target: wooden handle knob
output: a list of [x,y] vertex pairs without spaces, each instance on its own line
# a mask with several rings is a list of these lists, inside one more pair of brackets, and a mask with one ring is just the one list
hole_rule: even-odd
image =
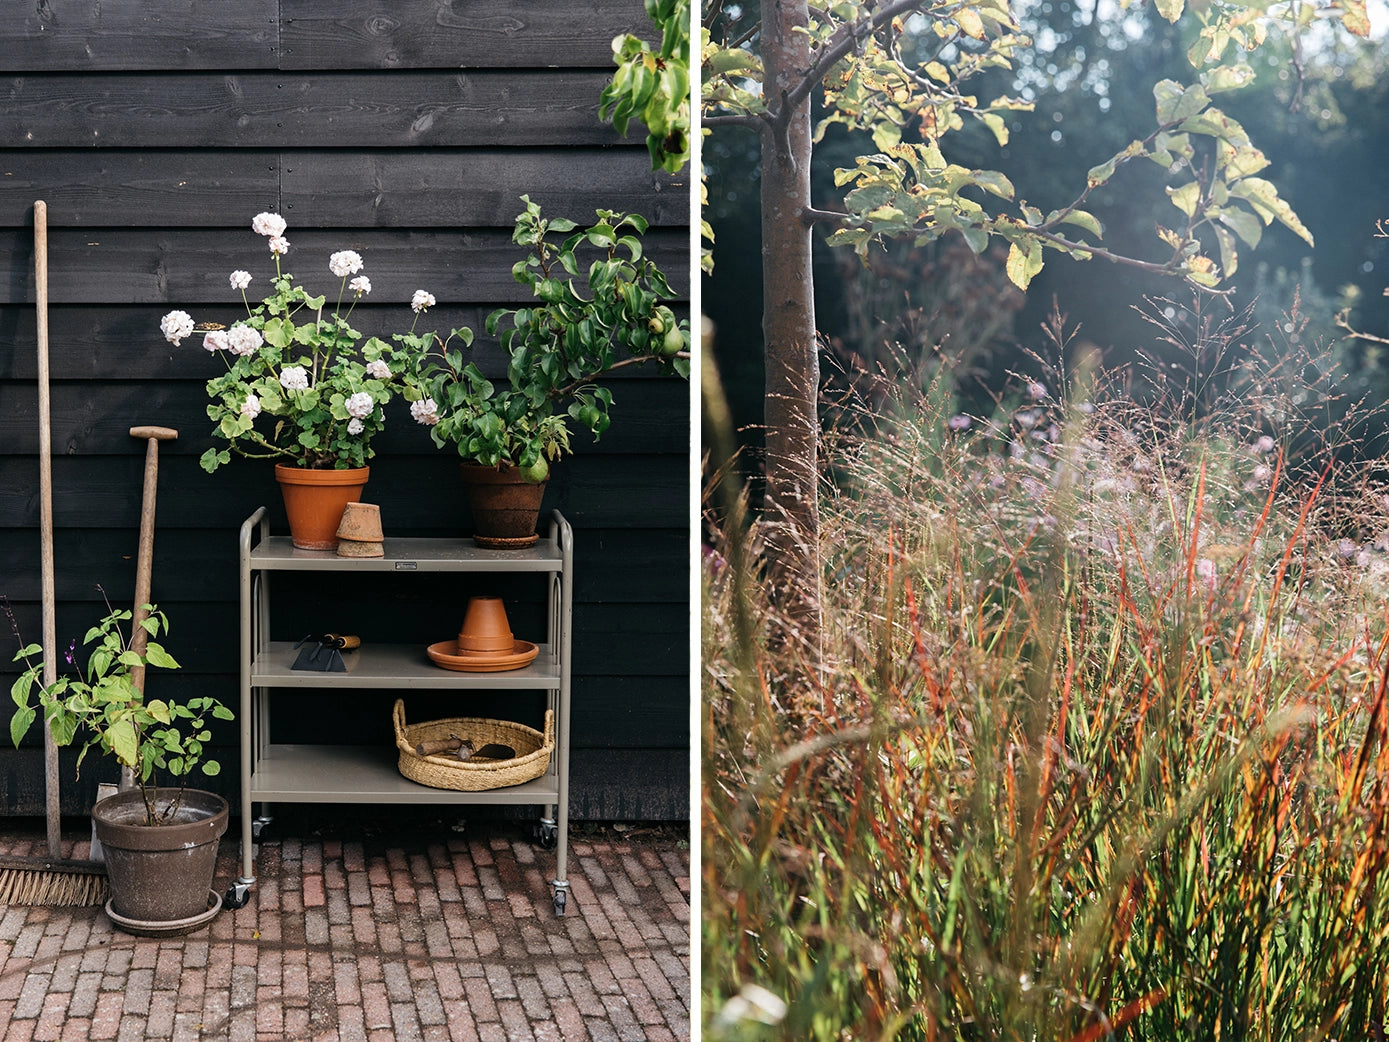
[[153,439],[162,441],[177,439],[178,434],[176,430],[164,427],[154,426],[137,426],[130,428],[129,432],[132,437],[144,440]]

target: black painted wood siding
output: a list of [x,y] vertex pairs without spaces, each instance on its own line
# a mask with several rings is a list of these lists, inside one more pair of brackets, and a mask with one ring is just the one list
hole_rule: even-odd
[[[152,596],[173,619],[167,645],[185,668],[149,676],[150,689],[175,698],[206,690],[234,706],[237,698],[237,535],[241,522],[262,503],[283,533],[283,513],[269,464],[238,460],[209,476],[196,463],[212,440],[202,384],[218,367],[192,340],[171,348],[158,332],[160,316],[178,306],[200,319],[232,320],[241,306],[226,277],[242,267],[268,285],[269,257],[249,221],[261,210],[283,214],[293,248],[285,266],[313,291],[324,292],[328,254],[348,248],[362,253],[373,289],[352,323],[368,335],[400,331],[416,288],[437,296],[427,328],[481,327],[489,310],[527,297],[512,277],[511,224],[525,192],[549,213],[585,220],[599,207],[640,212],[653,223],[648,245],[684,299],[689,287],[689,182],[652,172],[638,127],[624,140],[596,117],[615,34],[647,30],[642,0],[241,0],[43,0],[0,19],[0,586],[27,641],[41,639],[33,201],[48,203],[51,389],[59,644],[80,637],[110,602],[126,607],[133,597],[143,453],[128,428],[153,423],[181,432],[162,454]],[[627,372],[614,381],[614,424],[597,445],[576,437],[577,453],[554,473],[544,507],[565,512],[577,534],[571,806],[575,817],[664,820],[688,817],[690,390],[683,381]],[[365,498],[381,504],[387,535],[466,534],[469,521],[454,457],[436,449],[398,401],[392,403]],[[455,633],[469,588],[421,582],[282,594],[291,613],[274,637],[348,626],[426,645]],[[390,745],[389,693],[352,701],[300,698],[277,701],[276,730],[360,736]],[[0,817],[42,813],[42,754],[36,731],[19,751],[0,744]],[[104,770],[92,764],[74,784],[69,754],[62,773],[64,813],[83,813]],[[225,773],[209,787],[236,793],[236,729],[228,726],[216,736]],[[0,682],[7,691],[16,671],[8,625],[1,621]],[[487,368],[505,372],[496,344],[483,344]],[[515,610],[524,621],[529,610],[521,587]]]

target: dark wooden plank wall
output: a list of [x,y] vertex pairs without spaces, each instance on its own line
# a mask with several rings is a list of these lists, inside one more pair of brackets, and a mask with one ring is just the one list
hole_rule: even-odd
[[[0,21],[0,585],[27,640],[40,639],[38,448],[32,206],[42,198],[49,207],[51,361],[59,643],[82,633],[103,606],[97,584],[120,607],[132,600],[143,448],[127,435],[132,424],[164,424],[181,432],[162,455],[153,596],[174,618],[169,646],[186,668],[150,679],[172,698],[203,690],[236,702],[236,530],[257,505],[269,504],[276,529],[285,530],[270,467],[239,460],[209,477],[196,464],[210,439],[202,383],[218,365],[196,346],[170,347],[157,332],[160,316],[176,306],[202,319],[232,319],[239,309],[226,273],[243,267],[268,284],[269,256],[248,222],[263,209],[284,214],[293,250],[285,267],[316,292],[328,286],[327,254],[347,247],[362,252],[374,291],[353,317],[364,333],[385,335],[408,325],[408,298],[419,287],[437,295],[430,328],[469,324],[480,333],[488,310],[526,298],[509,273],[519,255],[508,238],[524,192],[554,213],[584,219],[597,207],[639,211],[654,223],[648,243],[683,297],[688,292],[690,199],[687,180],[652,173],[638,128],[623,141],[595,115],[614,34],[647,26],[641,0],[406,0],[243,0],[44,0]],[[615,424],[597,445],[585,443],[552,480],[545,507],[564,511],[576,529],[577,568],[572,805],[576,817],[664,820],[687,817],[689,746],[689,387],[681,381],[627,373],[614,382]],[[397,401],[365,497],[382,505],[388,535],[465,533],[468,517],[452,457],[437,451]],[[466,592],[428,582],[290,599],[300,617],[280,625],[307,631],[337,605],[352,624],[442,640],[459,622]],[[0,745],[0,816],[42,813],[42,752],[34,735],[19,752]],[[389,693],[334,709],[334,726],[389,736]],[[63,810],[84,812],[102,771],[88,769],[75,785],[65,759]],[[321,726],[326,702],[306,699],[282,710],[276,726]],[[225,773],[214,788],[236,792],[235,730],[218,733]],[[496,344],[483,345],[487,367],[504,371]],[[5,651],[0,679],[7,690],[16,670]]]

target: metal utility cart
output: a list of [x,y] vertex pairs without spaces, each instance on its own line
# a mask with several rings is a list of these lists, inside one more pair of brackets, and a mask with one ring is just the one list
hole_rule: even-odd
[[[541,846],[556,849],[556,876],[552,883],[555,913],[562,916],[566,902],[572,569],[572,530],[560,512],[553,512],[548,536],[524,551],[479,549],[470,539],[386,538],[383,558],[345,558],[331,552],[296,550],[288,536],[271,536],[264,506],[247,518],[240,531],[240,690],[242,874],[226,897],[231,907],[243,906],[255,881],[253,844],[270,818],[254,815],[254,803],[463,804],[539,805],[551,811],[534,829]],[[427,572],[536,573],[548,576],[546,640],[533,663],[507,672],[467,673],[439,668],[426,657],[425,644],[364,644],[349,672],[318,672],[290,669],[297,653],[294,642],[270,640],[271,573],[336,572],[414,574]],[[298,688],[490,691],[542,690],[555,717],[555,747],[546,772],[530,781],[491,790],[468,792],[428,787],[400,775],[395,744],[385,739],[390,720],[382,718],[383,740],[375,746],[272,743],[270,726],[273,691]]]

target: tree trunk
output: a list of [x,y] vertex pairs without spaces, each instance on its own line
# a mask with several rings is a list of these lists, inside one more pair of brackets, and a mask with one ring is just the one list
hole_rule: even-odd
[[761,198],[764,299],[766,466],[767,559],[773,594],[789,625],[788,640],[803,644],[813,662],[818,662],[821,620],[817,450],[819,429],[817,411],[819,375],[813,296],[810,223],[803,218],[810,206],[811,125],[808,101],[786,112],[785,98],[810,68],[808,37],[803,30],[808,22],[808,4],[802,0],[773,0],[763,6],[762,45],[765,101],[778,117],[762,130]]

